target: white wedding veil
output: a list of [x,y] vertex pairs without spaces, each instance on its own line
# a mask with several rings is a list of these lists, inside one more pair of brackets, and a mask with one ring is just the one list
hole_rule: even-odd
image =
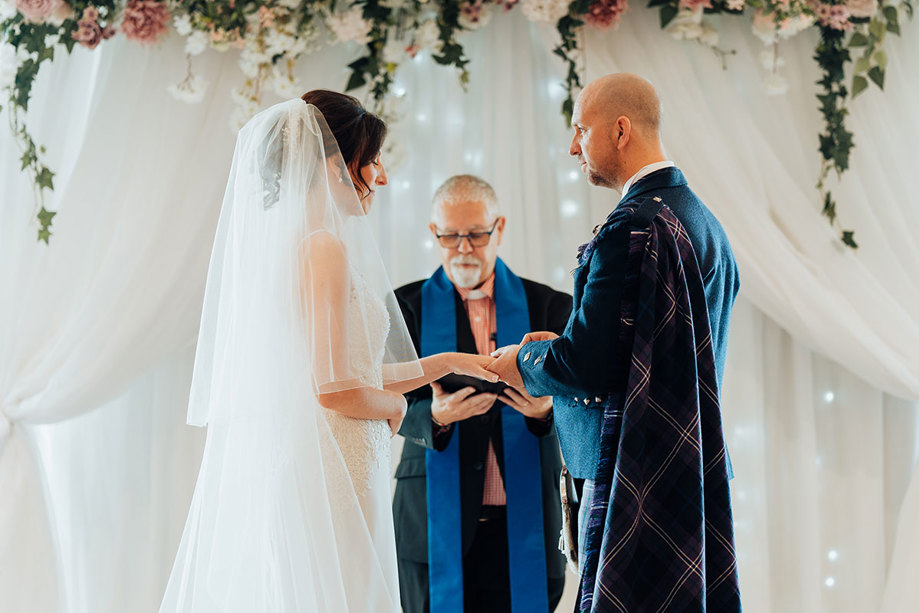
[[[260,111],[239,133],[209,268],[188,411],[189,424],[208,426],[207,441],[188,521],[160,611],[383,611],[398,597],[389,592],[395,559],[379,555],[344,461],[316,395],[416,378],[423,374],[367,220],[332,132],[317,108],[297,98]],[[365,290],[360,295],[353,290],[359,282]]]

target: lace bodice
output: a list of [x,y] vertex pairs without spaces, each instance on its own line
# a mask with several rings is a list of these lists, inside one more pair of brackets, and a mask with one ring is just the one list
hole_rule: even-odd
[[[390,326],[389,316],[383,301],[374,294],[363,278],[356,271],[351,270],[352,281],[349,298],[349,355],[352,367],[367,387],[382,389],[382,364],[386,340]],[[367,489],[372,481],[382,472],[387,479],[390,467],[390,429],[387,420],[354,419],[332,410],[326,410],[327,421],[342,453],[355,489],[359,494]],[[373,338],[365,338],[368,330]]]

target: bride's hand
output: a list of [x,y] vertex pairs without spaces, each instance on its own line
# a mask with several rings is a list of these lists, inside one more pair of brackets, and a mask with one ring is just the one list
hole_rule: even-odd
[[447,368],[453,373],[461,375],[466,375],[493,382],[497,382],[498,378],[496,374],[487,370],[487,368],[494,360],[492,357],[473,354],[459,353],[450,353],[445,355]]
[[391,436],[395,437],[398,433],[407,411],[407,400],[402,394],[393,394],[398,397],[397,405],[399,409],[397,414],[387,420],[391,430]]

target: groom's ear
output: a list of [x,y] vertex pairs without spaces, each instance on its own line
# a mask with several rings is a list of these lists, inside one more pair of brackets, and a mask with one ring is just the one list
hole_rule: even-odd
[[617,141],[617,150],[622,150],[628,143],[630,141],[632,128],[630,119],[625,116],[620,116],[617,120],[614,128]]

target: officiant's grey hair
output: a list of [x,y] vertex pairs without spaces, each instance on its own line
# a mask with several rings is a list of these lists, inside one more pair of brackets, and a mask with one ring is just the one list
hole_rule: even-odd
[[487,209],[489,215],[493,220],[501,215],[497,196],[492,186],[486,180],[474,175],[464,174],[450,177],[436,190],[432,200],[432,206],[431,219],[435,224],[441,222],[441,215],[442,205],[450,203],[483,202]]

